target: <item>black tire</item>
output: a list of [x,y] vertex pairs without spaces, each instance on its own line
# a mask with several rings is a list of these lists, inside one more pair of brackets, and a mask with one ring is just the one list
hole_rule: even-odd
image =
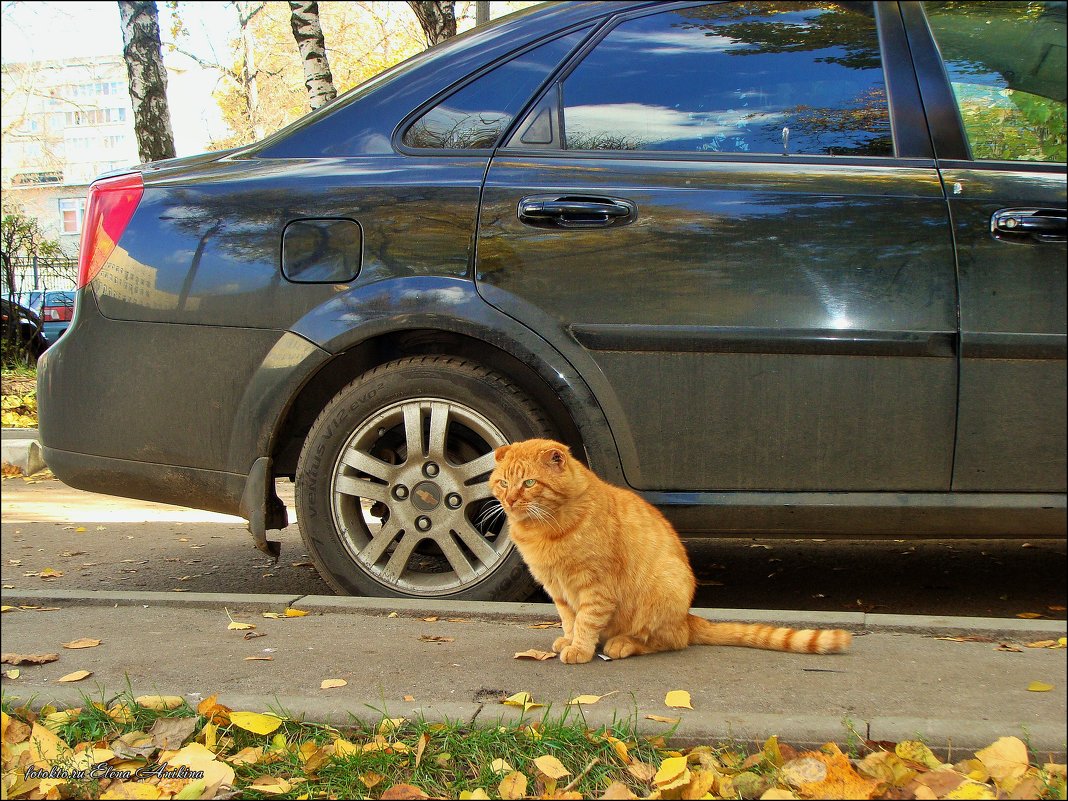
[[[487,483],[494,449],[504,443],[554,434],[549,423],[529,397],[504,376],[468,361],[446,355],[402,358],[368,371],[341,390],[321,412],[305,440],[296,473],[296,504],[300,531],[312,559],[325,581],[339,594],[466,600],[525,600],[537,587],[508,537],[506,524]],[[408,446],[418,436],[417,449]]]

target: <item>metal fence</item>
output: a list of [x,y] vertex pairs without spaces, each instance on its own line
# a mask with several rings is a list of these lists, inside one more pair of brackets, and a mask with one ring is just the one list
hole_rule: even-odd
[[15,284],[13,289],[17,294],[36,290],[70,290],[76,287],[78,261],[74,258],[34,258],[13,258]]

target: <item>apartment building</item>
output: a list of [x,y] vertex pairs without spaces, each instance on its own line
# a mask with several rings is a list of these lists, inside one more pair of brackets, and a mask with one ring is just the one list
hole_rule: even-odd
[[99,174],[139,162],[125,63],[120,55],[2,65],[3,92],[2,115],[3,136],[0,157],[0,185],[5,196],[17,201],[30,216],[36,217],[48,236],[59,241],[69,255],[76,256],[88,184]]

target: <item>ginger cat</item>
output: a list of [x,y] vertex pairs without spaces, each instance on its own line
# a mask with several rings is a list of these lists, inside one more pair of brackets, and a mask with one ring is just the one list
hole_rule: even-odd
[[792,652],[829,653],[845,651],[853,636],[843,630],[797,630],[757,624],[715,623],[689,613],[696,584],[684,547],[674,529],[658,510],[633,492],[605,483],[571,455],[566,446],[550,440],[534,439],[496,448],[496,467],[490,477],[492,492],[501,503],[510,525],[510,535],[535,578],[542,584],[558,608],[564,632],[551,646],[565,664],[590,662],[599,643],[611,659],[684,648],[693,644],[743,646]]

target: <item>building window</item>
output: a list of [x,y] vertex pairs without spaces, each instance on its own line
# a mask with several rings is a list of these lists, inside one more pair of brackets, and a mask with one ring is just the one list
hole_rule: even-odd
[[62,220],[62,229],[64,234],[77,234],[81,232],[85,207],[85,198],[73,198],[71,199],[60,199],[59,204]]

